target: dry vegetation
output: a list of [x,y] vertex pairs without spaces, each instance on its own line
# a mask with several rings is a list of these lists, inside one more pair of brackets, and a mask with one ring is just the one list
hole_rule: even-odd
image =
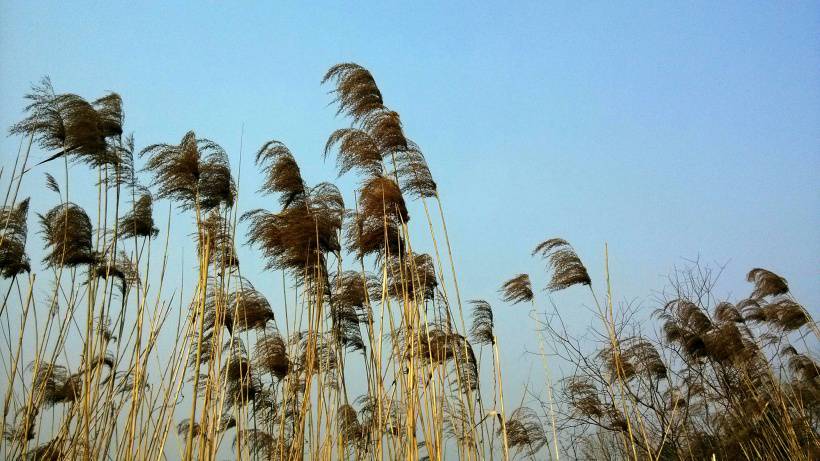
[[[137,152],[132,136],[124,136],[122,100],[113,93],[91,102],[77,95],[56,93],[47,78],[28,95],[27,117],[10,129],[23,143],[14,164],[0,217],[0,271],[7,284],[0,316],[3,335],[3,458],[8,459],[441,459],[578,458],[601,459],[817,459],[820,379],[810,344],[817,344],[817,326],[778,275],[763,269],[751,270],[752,295],[733,304],[713,297],[715,274],[697,265],[673,275],[670,292],[654,315],[660,334],[639,328],[629,307],[614,307],[609,282],[594,284],[576,250],[565,239],[546,239],[532,251],[547,264],[547,292],[582,286],[589,288],[597,328],[580,337],[566,331],[558,308],[546,311],[527,273],[501,284],[500,297],[507,304],[530,303],[546,378],[517,405],[505,402],[494,307],[485,300],[462,301],[438,190],[419,146],[405,136],[399,114],[387,107],[370,71],[348,62],[331,67],[322,82],[331,87],[335,105],[351,125],[331,133],[323,155],[335,157],[339,175],[356,175],[355,202],[346,204],[334,183],[307,184],[294,154],[279,140],[262,145],[254,159],[264,181],[258,193],[278,198],[278,208],[237,211],[238,190],[223,147],[190,131],[178,141],[150,145]],[[153,206],[161,200],[172,202],[195,226],[196,268],[193,287],[176,287],[166,276],[168,227],[154,221]],[[19,199],[21,178],[37,171],[28,162],[34,145],[65,171],[62,183],[47,173],[46,186],[59,200],[38,218],[44,258],[33,266],[28,256],[29,199]],[[414,248],[408,228],[410,199],[420,201],[432,242],[431,255]],[[236,247],[248,243],[268,271],[250,279],[242,273]],[[100,178],[95,186],[70,183],[69,163],[90,169]],[[253,286],[281,278],[285,290],[281,301],[269,300]],[[70,201],[70,194],[98,194],[96,216]],[[553,382],[550,360],[571,364],[572,375]]]

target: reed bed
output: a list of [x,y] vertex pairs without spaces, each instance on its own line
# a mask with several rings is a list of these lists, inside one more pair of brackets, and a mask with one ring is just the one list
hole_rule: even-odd
[[[223,147],[191,130],[180,139],[136,149],[133,136],[125,135],[123,102],[115,92],[90,102],[79,95],[57,93],[46,78],[27,95],[26,117],[9,130],[22,139],[0,213],[0,272],[6,283],[1,315],[3,384],[3,459],[469,459],[732,459],[818,459],[819,373],[812,351],[819,330],[807,311],[789,293],[787,281],[764,268],[750,271],[751,296],[733,304],[714,300],[710,274],[691,270],[673,281],[676,292],[655,312],[661,335],[637,329],[628,308],[616,307],[608,279],[599,287],[590,277],[577,251],[565,240],[555,237],[538,244],[532,254],[546,261],[549,291],[588,288],[597,327],[591,337],[575,337],[564,328],[561,313],[525,273],[498,285],[504,304],[530,304],[545,377],[517,402],[505,402],[500,343],[493,304],[479,299],[462,301],[441,198],[421,148],[405,134],[399,114],[387,106],[371,72],[355,63],[331,66],[321,82],[330,88],[338,114],[350,124],[329,135],[323,156],[335,158],[338,174],[357,178],[354,203],[345,203],[342,192],[332,182],[309,184],[303,178],[296,155],[279,139],[259,147],[254,162],[264,182],[258,193],[275,199],[275,209],[238,210],[240,191]],[[154,220],[154,206],[174,206],[195,229],[190,250],[197,261],[186,285],[168,279],[169,238],[179,226]],[[23,176],[35,174],[41,164],[62,165],[63,179],[46,173],[45,186],[55,206],[34,216],[20,186]],[[426,253],[412,244],[409,200],[420,202],[432,247]],[[264,274],[244,273],[236,246],[245,244],[265,266]],[[44,257],[33,263],[26,252],[30,227],[39,227]],[[95,185],[72,183],[69,166],[97,173]],[[256,286],[281,278],[282,299],[268,299]],[[97,210],[85,210],[70,198],[97,193]],[[573,365],[573,375],[553,377],[556,359]],[[32,148],[44,151],[47,159],[30,166]]]

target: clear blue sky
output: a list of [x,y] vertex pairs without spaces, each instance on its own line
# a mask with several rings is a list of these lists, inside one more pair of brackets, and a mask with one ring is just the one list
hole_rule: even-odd
[[[472,2],[433,2],[379,5],[345,1],[335,5],[234,2],[203,4],[168,2],[151,6],[108,2],[1,2],[0,15],[0,126],[7,127],[22,117],[23,95],[42,75],[50,75],[57,90],[95,98],[107,90],[119,91],[125,100],[127,131],[135,132],[138,148],[157,142],[177,142],[189,128],[224,145],[238,167],[241,129],[245,124],[240,211],[259,206],[275,208],[274,200],[250,196],[260,182],[249,156],[267,139],[277,138],[291,147],[310,182],[336,178],[334,164],[320,157],[327,135],[348,122],[336,117],[320,80],[329,65],[352,60],[372,70],[390,107],[401,112],[407,134],[423,147],[443,197],[465,298],[486,298],[496,304],[499,332],[510,360],[522,353],[521,326],[527,324],[526,308],[502,306],[495,291],[502,281],[519,272],[531,272],[539,287],[546,285],[541,263],[528,256],[537,241],[559,235],[573,242],[597,283],[603,280],[603,244],[608,241],[617,300],[649,299],[673,266],[700,255],[704,261],[729,262],[720,294],[736,298],[748,294],[745,272],[760,265],[787,277],[800,301],[817,317],[820,293],[820,3],[717,2],[571,3],[521,2],[477,6]],[[590,300],[580,289],[554,296],[560,308],[583,323],[588,315],[577,308]],[[23,195],[35,194],[34,209],[42,213],[57,198],[43,195],[41,172],[25,181]],[[4,138],[0,164],[10,167],[19,140]],[[261,286],[249,248],[242,249],[244,273]],[[350,198],[352,178],[339,181]],[[191,245],[184,231],[173,243]],[[424,220],[419,208],[413,208],[416,224]],[[191,247],[183,267],[194,265]],[[97,197],[77,197],[88,207]]]

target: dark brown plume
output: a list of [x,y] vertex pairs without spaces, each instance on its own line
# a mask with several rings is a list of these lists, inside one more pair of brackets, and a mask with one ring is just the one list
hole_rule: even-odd
[[261,209],[253,210],[244,214],[241,219],[250,221],[248,233],[248,243],[260,248],[267,260],[266,269],[290,270],[299,277],[326,280],[325,254],[340,252],[339,234],[344,213],[344,205],[339,190],[331,184],[323,183],[309,190],[307,202],[301,206],[291,206],[278,213],[272,213]]
[[131,238],[136,236],[153,238],[159,234],[159,230],[155,226],[153,218],[153,200],[149,191],[143,190],[133,205],[133,209],[129,211],[120,219],[118,232],[121,238]]
[[611,345],[607,345],[598,354],[603,361],[612,377],[628,381],[638,376],[643,376],[661,379],[666,378],[667,368],[654,345],[645,339],[637,337],[630,337],[619,341],[617,347],[617,356]]
[[197,241],[199,248],[199,254],[203,254],[207,249],[209,262],[217,267],[221,273],[226,269],[239,266],[239,262],[234,245],[233,230],[230,224],[222,215],[219,210],[211,210],[203,221],[200,230],[200,237]]
[[416,255],[400,257],[394,256],[388,260],[387,271],[387,281],[389,294],[396,299],[411,299],[417,302],[433,299],[437,283],[434,263],[432,257],[426,254],[414,254]]
[[42,229],[46,242],[46,248],[51,250],[42,261],[49,267],[53,267],[63,265],[71,267],[82,265],[95,264],[98,260],[98,255],[93,251],[91,222],[85,211],[77,205],[69,202],[55,207],[48,211],[45,216],[39,215]]
[[369,112],[361,121],[362,128],[378,143],[382,156],[386,156],[395,153],[408,149],[410,142],[404,135],[399,114],[384,107]]
[[796,330],[807,324],[812,323],[813,320],[804,307],[788,297],[780,297],[766,303],[762,298],[751,298],[740,303],[743,318],[747,321],[766,324],[774,328],[783,332],[787,332]]
[[355,309],[361,312],[366,312],[371,297],[377,297],[381,294],[376,292],[382,288],[380,284],[373,274],[354,271],[344,271],[334,277],[331,283],[333,290],[332,302],[336,306]]
[[410,194],[411,196],[419,198],[427,198],[437,196],[437,185],[434,180],[423,154],[415,144],[411,142],[407,148],[401,150],[396,154],[397,166],[397,171],[403,190]]
[[27,217],[29,206],[29,198],[25,198],[14,207],[7,207],[0,209],[0,225],[3,229],[0,233],[0,273],[5,278],[10,278],[25,272],[30,272],[30,261],[25,252],[25,247],[27,239]]
[[249,281],[242,279],[240,287],[236,290],[230,293],[227,298],[227,313],[226,326],[230,324],[229,331],[234,332],[241,332],[253,329],[258,330],[262,330],[266,328],[269,322],[274,321],[274,314],[270,305],[266,298],[258,291],[253,286]]
[[403,196],[399,187],[393,179],[385,176],[375,176],[368,179],[363,185],[359,195],[358,212],[365,217],[375,217],[395,222],[398,224],[409,222],[409,216]]
[[337,114],[344,113],[356,121],[360,120],[375,110],[383,108],[383,101],[381,93],[371,73],[366,69],[354,63],[341,63],[331,67],[322,79],[322,83],[333,82],[336,86],[335,91],[335,101],[339,106]]
[[287,346],[284,340],[277,330],[268,330],[256,341],[254,359],[258,367],[271,373],[276,379],[281,380],[287,376],[290,370],[290,362],[287,351]]
[[522,302],[529,302],[533,300],[534,296],[532,289],[532,285],[528,274],[520,274],[509,280],[503,284],[500,290],[503,296],[503,301],[509,303],[516,304]]
[[350,404],[342,404],[337,411],[337,419],[340,434],[347,443],[355,447],[366,441],[366,435],[362,426],[359,422],[356,410]]
[[76,401],[82,393],[82,377],[81,373],[71,375],[66,367],[54,364],[42,362],[32,377],[32,388],[37,392],[42,393],[42,400],[45,404],[48,407],[61,403],[68,403]]
[[59,461],[69,459],[71,453],[77,456],[82,456],[83,451],[81,447],[75,448],[70,452],[66,448],[62,437],[58,436],[51,440],[32,449],[25,453],[26,454],[20,458],[24,460],[45,461]]
[[563,389],[576,413],[580,416],[598,419],[603,417],[606,411],[604,406],[599,397],[600,392],[590,379],[584,375],[576,375],[565,379]]
[[23,404],[16,412],[13,425],[7,426],[2,437],[7,441],[13,443],[25,443],[26,441],[33,440],[36,435],[36,423],[40,410],[36,405]]
[[576,284],[591,285],[591,280],[584,265],[570,244],[565,240],[558,238],[553,238],[545,241],[539,244],[532,253],[533,255],[540,254],[543,259],[549,259],[549,265],[553,272],[551,280],[547,287],[548,290],[553,291],[561,290]]
[[473,322],[470,330],[470,334],[474,342],[481,345],[492,345],[495,341],[495,336],[493,331],[494,325],[494,321],[492,309],[489,303],[484,300],[472,300],[468,302],[473,305]]
[[226,396],[225,404],[229,409],[235,406],[241,407],[254,400],[262,391],[262,383],[258,373],[252,362],[248,357],[245,348],[240,339],[234,339],[232,344],[226,361],[222,368],[221,373],[225,378]]
[[277,435],[272,435],[262,430],[252,429],[244,429],[238,431],[233,441],[233,447],[235,450],[241,439],[242,445],[247,447],[252,457],[259,459],[271,460],[276,459],[288,459],[291,451],[291,445],[293,441],[289,438],[281,438]]
[[153,184],[158,187],[158,197],[179,201],[181,209],[194,209],[199,198],[199,206],[206,211],[221,204],[232,206],[234,200],[235,188],[228,165],[227,154],[218,144],[206,139],[197,139],[194,131],[188,131],[178,145],[164,144],[151,145],[142,150],[140,156],[149,155],[145,170],[150,171],[154,177]]
[[254,288],[251,283],[244,279],[240,279],[240,286],[234,291],[226,294],[217,278],[211,278],[208,283],[204,306],[205,316],[203,320],[203,327],[205,331],[211,331],[224,327],[231,333],[241,332],[253,329],[258,330],[264,329],[268,323],[274,320],[274,315],[268,302],[263,295]]
[[121,283],[120,288],[121,293],[126,293],[129,287],[140,282],[137,268],[133,262],[124,251],[120,251],[118,255],[115,257],[109,255],[98,260],[93,268],[93,275],[98,278],[108,279],[109,277],[119,279]]
[[535,411],[526,407],[519,407],[511,413],[506,423],[506,429],[509,447],[518,452],[522,452],[529,456],[534,457],[537,452],[547,443],[547,437]]
[[50,80],[46,77],[25,97],[32,102],[26,108],[29,116],[12,127],[10,133],[31,135],[45,151],[59,150],[38,164],[42,164],[69,154],[79,161],[95,167],[106,165],[116,165],[119,159],[115,150],[109,149],[108,138],[121,136],[123,119],[122,102],[119,96],[112,93],[91,103],[74,94],[55,94]]
[[200,167],[201,176],[199,182],[200,207],[205,210],[213,209],[223,205],[227,207],[232,207],[234,203],[236,195],[236,187],[230,170],[227,153],[221,147],[216,144],[208,141],[203,148],[209,152]]
[[340,177],[352,169],[356,169],[365,176],[380,176],[383,172],[382,157],[377,142],[367,132],[354,128],[345,128],[334,131],[326,143],[324,153],[325,159],[333,149],[338,147],[337,158],[337,165]]
[[404,347],[408,354],[412,352],[419,360],[432,366],[451,364],[451,368],[448,372],[452,383],[459,389],[464,392],[468,390],[476,390],[478,385],[478,364],[472,346],[465,337],[449,330],[446,326],[438,324],[429,324],[428,327],[417,333],[403,334]]
[[401,226],[393,221],[386,221],[382,218],[374,216],[366,216],[356,212],[345,226],[345,238],[347,242],[347,248],[352,252],[356,253],[357,258],[361,259],[374,253],[381,260],[385,252],[390,255],[403,255],[404,247]]
[[365,345],[362,336],[360,326],[360,315],[354,307],[350,306],[335,304],[331,304],[330,315],[332,326],[331,332],[338,345],[352,351],[365,349]]
[[115,137],[120,136],[123,132],[124,115],[122,99],[119,94],[112,92],[105,96],[94,101],[93,106],[96,110],[100,119],[100,129],[104,137]]
[[302,179],[299,167],[294,157],[288,148],[281,142],[273,140],[265,143],[256,155],[256,165],[264,165],[262,170],[265,177],[265,181],[259,192],[282,194],[279,199],[284,210],[296,202],[303,202],[307,194],[307,187]]

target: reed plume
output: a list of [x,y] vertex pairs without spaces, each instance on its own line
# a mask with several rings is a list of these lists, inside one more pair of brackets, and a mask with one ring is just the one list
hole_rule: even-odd
[[256,156],[256,166],[263,165],[262,171],[266,179],[259,191],[265,193],[280,193],[280,203],[284,210],[295,202],[303,201],[307,194],[307,187],[302,177],[298,164],[289,149],[282,143],[275,140],[270,140],[261,147]]
[[343,113],[357,121],[362,119],[373,111],[383,107],[383,101],[381,93],[371,73],[360,65],[353,63],[341,63],[331,67],[322,79],[322,83],[333,82],[336,87],[334,91],[335,97],[334,102],[338,103],[339,108],[337,114]]
[[461,444],[473,444],[475,441],[473,436],[474,430],[474,425],[472,416],[469,410],[460,399],[447,399],[444,402],[445,429],[449,436],[454,438]]
[[69,154],[80,161],[94,167],[118,163],[118,158],[112,150],[108,149],[107,138],[119,136],[122,132],[122,105],[120,97],[113,93],[90,103],[78,95],[72,94],[56,94],[50,80],[46,77],[25,97],[31,101],[25,110],[30,115],[10,128],[11,134],[31,135],[45,151],[60,150],[39,163],[41,164]]
[[394,400],[386,396],[375,397],[369,394],[358,396],[355,402],[359,407],[359,417],[363,430],[373,438],[379,438],[384,434],[397,435],[404,425],[404,409],[401,401]]
[[578,416],[589,417],[597,419],[601,418],[605,415],[606,411],[605,407],[599,396],[599,390],[587,375],[575,375],[566,379],[564,383],[563,389],[571,405]]
[[639,337],[631,337],[618,340],[617,351],[611,344],[604,347],[598,354],[603,361],[613,379],[617,376],[624,381],[629,381],[639,376],[645,376],[657,379],[666,378],[667,368],[655,346],[647,340]]
[[387,282],[389,294],[397,299],[410,299],[421,301],[433,299],[438,282],[436,278],[435,265],[431,256],[426,254],[416,254],[406,257],[391,257],[387,262]]
[[178,145],[166,144],[156,144],[148,146],[140,152],[140,156],[149,155],[144,169],[153,175],[153,185],[158,188],[157,198],[167,198],[178,202],[181,209],[192,209],[197,206],[206,211],[221,205],[232,206],[235,194],[235,189],[228,164],[227,154],[218,144],[206,139],[198,139],[193,131],[188,131]]
[[366,180],[359,194],[358,209],[346,227],[345,234],[350,251],[354,251],[359,259],[374,253],[382,258],[385,252],[391,255],[399,256],[403,254],[404,248],[401,226],[409,220],[409,215],[400,188],[393,179],[383,176],[374,176]]
[[704,310],[691,301],[684,299],[678,299],[670,302],[660,311],[659,317],[664,320],[663,329],[666,341],[678,344],[687,356],[696,359],[709,358],[720,363],[726,363],[732,361],[747,362],[757,356],[758,350],[751,336],[751,332],[742,326],[742,322],[738,322],[727,306],[718,304],[716,310],[721,309],[716,316],[717,321],[713,321]]
[[227,302],[226,317],[223,323],[230,333],[252,330],[262,330],[266,328],[269,323],[274,321],[274,313],[267,299],[258,291],[253,286],[248,280],[242,279],[239,288],[232,292],[227,297]]
[[768,302],[763,299],[757,298],[751,298],[741,302],[740,304],[743,315],[743,320],[755,323],[768,325],[773,328],[782,332],[788,332],[796,330],[806,325],[812,324],[813,320],[804,307],[792,299],[786,298],[777,298]]
[[373,217],[398,223],[405,223],[409,221],[409,215],[401,190],[394,180],[385,176],[375,176],[368,179],[363,185],[360,191],[359,198],[359,213],[366,217]]
[[404,349],[410,354],[412,350],[417,359],[430,366],[436,366],[449,364],[453,367],[447,372],[451,374],[451,380],[462,392],[475,391],[478,386],[478,363],[472,345],[464,336],[449,330],[448,326],[430,323],[428,328],[417,333],[404,333]]
[[334,148],[338,148],[337,157],[337,166],[340,176],[354,169],[366,176],[380,176],[383,172],[382,156],[378,143],[366,132],[356,128],[344,128],[333,131],[326,144],[324,152],[325,159]]
[[184,436],[190,432],[192,433],[194,437],[198,437],[202,433],[200,423],[194,422],[187,418],[182,420],[178,423],[176,428],[179,436]]
[[130,286],[139,283],[139,275],[137,267],[124,251],[120,251],[116,257],[108,256],[98,258],[92,270],[92,276],[103,279],[114,278],[119,279],[121,284],[120,289],[121,293],[125,294]]
[[381,107],[370,111],[366,116],[361,119],[361,125],[377,142],[381,151],[383,156],[394,154],[407,150],[411,142],[405,137],[402,126],[400,116],[397,112],[390,110],[385,107]]
[[230,170],[227,153],[221,147],[214,143],[208,142],[205,147],[209,152],[200,166],[199,192],[200,196],[200,207],[205,210],[210,210],[218,207],[223,204],[226,207],[232,207],[235,201],[236,193],[236,187]]
[[210,263],[215,265],[220,271],[239,266],[239,262],[234,245],[233,233],[230,224],[218,210],[211,210],[204,219],[200,228],[200,237],[197,241],[199,246],[199,251],[202,255],[207,250]]
[[399,151],[396,155],[397,165],[397,174],[401,183],[402,189],[412,196],[419,198],[429,198],[437,196],[437,185],[433,178],[425,157],[417,145],[412,142],[408,142],[408,147]]
[[31,92],[25,95],[25,99],[30,101],[24,110],[30,115],[10,128],[10,134],[31,135],[43,150],[64,149],[68,136],[67,129],[69,124],[67,111],[65,107],[67,97],[63,95],[59,96],[55,93],[50,78],[44,77],[38,85],[32,86]]
[[277,435],[272,435],[264,430],[252,429],[246,429],[238,432],[234,439],[233,444],[234,450],[241,439],[241,444],[248,447],[250,453],[254,458],[265,459],[280,459],[284,455],[287,459],[291,453],[293,440],[289,438],[282,439]]
[[60,188],[58,183],[54,176],[49,173],[45,173],[46,179],[46,187],[50,190],[58,194],[60,194]]
[[326,279],[325,254],[340,252],[339,234],[344,213],[344,205],[341,195],[336,187],[326,182],[308,190],[305,206],[289,207],[278,213],[273,213],[260,209],[249,211],[242,216],[242,220],[249,220],[248,243],[261,249],[266,259],[266,269],[289,270],[301,277],[305,276]]
[[364,446],[366,442],[366,430],[359,421],[357,412],[350,404],[343,404],[338,408],[337,413],[338,428],[340,436],[349,444],[348,446],[356,450],[361,450]]
[[364,350],[365,346],[360,327],[361,319],[361,315],[353,306],[336,304],[332,304],[330,309],[331,327],[331,332],[338,345],[351,351]]
[[8,442],[21,444],[34,439],[36,432],[36,422],[40,411],[37,405],[33,405],[23,404],[16,412],[14,416],[14,424],[6,428],[3,435],[4,439]]
[[750,298],[758,299],[770,296],[774,296],[787,293],[789,291],[787,281],[778,275],[768,270],[760,268],[754,268],[747,274],[747,280],[754,284],[754,290]]
[[537,415],[533,410],[527,407],[519,407],[511,413],[505,425],[509,447],[518,452],[524,453],[528,456],[534,456],[547,442],[547,435],[542,427]]
[[360,272],[348,270],[335,275],[331,282],[333,290],[332,302],[334,306],[338,306],[344,308],[353,308],[363,313],[368,310],[371,298],[376,299],[380,298],[381,283],[373,274],[366,272]]
[[221,375],[225,377],[225,405],[229,410],[236,406],[243,406],[250,402],[255,400],[262,390],[262,384],[260,376],[252,362],[249,358],[243,343],[238,339],[235,338],[226,361],[222,368]]
[[124,114],[123,103],[120,95],[112,92],[96,100],[92,104],[99,117],[100,131],[104,137],[119,137],[123,132]]
[[90,219],[84,210],[76,204],[68,202],[57,206],[48,211],[45,215],[39,215],[42,231],[46,241],[46,248],[50,250],[42,261],[48,267],[53,267],[63,265],[70,267],[75,267],[81,265],[91,265],[99,262],[99,255],[93,250],[92,235],[92,227]]
[[337,253],[341,250],[339,236],[345,211],[342,196],[337,187],[329,183],[321,183],[313,187],[308,187],[301,178],[298,166],[289,150],[278,141],[270,141],[264,145],[257,155],[257,164],[263,166],[266,179],[261,191],[268,193],[279,193],[283,210],[276,214],[263,209],[257,209],[244,213],[241,219],[249,221],[248,243],[260,248],[266,259],[266,269],[289,270],[299,277],[326,281],[328,276],[325,259],[328,253]]
[[42,402],[48,407],[63,403],[71,403],[76,401],[82,393],[82,373],[70,374],[67,368],[63,366],[49,363],[41,363],[35,372],[32,378],[32,388],[37,392],[42,393]]
[[[256,290],[249,281],[241,278],[239,287],[230,293],[226,293],[218,279],[211,278],[207,286],[204,305],[203,331],[214,334],[224,327],[230,334],[252,330],[264,330],[268,324],[274,320],[274,315],[270,305],[264,296]],[[199,298],[195,298],[192,303],[197,303]]]
[[810,356],[798,352],[793,346],[790,345],[783,348],[780,355],[788,358],[788,366],[790,371],[800,380],[813,386],[816,390],[820,391],[820,385],[817,381],[820,376],[820,368],[817,363]]
[[122,239],[137,237],[141,237],[154,238],[159,234],[159,230],[155,225],[153,217],[153,199],[148,189],[143,189],[140,194],[139,197],[134,203],[132,210],[129,211],[120,219],[118,229],[119,235]]
[[541,258],[549,260],[549,265],[552,270],[552,278],[546,289],[552,291],[556,291],[564,289],[577,284],[587,285],[591,285],[591,280],[584,265],[570,244],[565,240],[558,238],[553,238],[540,243],[533,251],[532,255],[540,254]]
[[504,302],[515,304],[522,302],[531,302],[534,298],[534,294],[532,290],[532,285],[528,274],[519,274],[503,284],[500,290],[502,294]]
[[30,261],[25,251],[25,247],[27,239],[27,218],[30,200],[26,198],[13,207],[5,207],[0,210],[0,223],[3,227],[0,233],[0,274],[5,278],[11,278],[23,273],[31,272]]
[[355,213],[345,226],[345,237],[347,249],[355,254],[358,260],[370,255],[376,255],[378,260],[382,259],[386,253],[392,255],[404,255],[405,247],[401,226],[392,220],[388,221],[377,216],[369,216],[359,213]]
[[491,345],[495,343],[494,326],[494,321],[492,309],[489,303],[484,300],[472,300],[468,302],[473,305],[473,322],[470,330],[470,334],[474,342],[481,345]]
[[254,359],[258,368],[265,370],[278,380],[284,379],[289,373],[291,369],[291,365],[288,356],[287,345],[285,341],[277,330],[268,330],[256,341],[255,348]]
[[[310,378],[309,373],[314,374],[321,370],[326,381],[325,384],[332,388],[337,388],[336,373],[339,365],[337,353],[333,346],[337,343],[332,335],[319,334],[313,331],[300,331],[292,334],[289,339],[289,343],[296,346],[296,359],[291,361],[291,366],[306,379]],[[313,360],[313,366],[309,365],[311,356]]]

